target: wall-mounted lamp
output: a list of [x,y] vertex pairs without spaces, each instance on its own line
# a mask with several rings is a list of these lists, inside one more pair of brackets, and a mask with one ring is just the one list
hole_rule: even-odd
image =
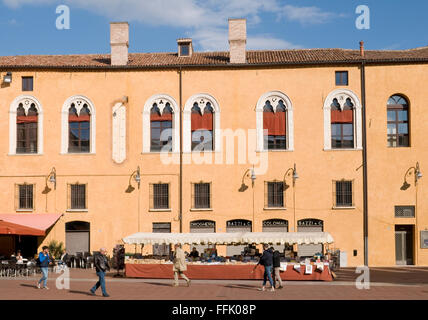
[[49,182],[54,184],[54,190],[56,190],[56,171],[55,167],[53,167],[50,173],[46,176],[45,183],[45,188],[43,191],[44,194],[46,194],[50,192],[51,190],[46,183]]
[[138,189],[140,189],[141,176],[140,173],[140,168],[138,165],[137,170],[136,170],[130,175],[128,188],[127,188],[125,192],[128,193],[130,193],[134,191],[136,189],[132,186],[131,182],[131,179],[134,178],[138,185]]
[[292,175],[293,186],[294,186],[296,181],[299,177],[297,173],[296,166],[296,164],[295,163],[293,168],[289,168],[284,175],[283,182],[284,180],[284,186],[286,186],[286,176],[288,176]]
[[244,183],[245,178],[250,178],[252,182],[252,187],[254,187],[254,183],[256,179],[257,178],[253,167],[252,169],[247,169],[244,174],[242,178],[241,186],[239,190],[239,192],[244,192],[249,187]]
[[402,190],[406,190],[411,186],[407,181],[407,177],[411,176],[413,173],[414,177],[414,183],[416,187],[418,180],[422,178],[423,176],[420,170],[419,166],[419,162],[418,161],[414,167],[410,167],[406,172],[404,176],[404,180],[403,184],[400,189]]
[[11,72],[7,72],[3,79],[3,82],[6,83],[10,84],[12,81],[12,74]]

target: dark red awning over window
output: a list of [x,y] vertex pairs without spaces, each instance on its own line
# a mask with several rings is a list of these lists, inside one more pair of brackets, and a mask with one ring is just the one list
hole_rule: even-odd
[[17,116],[17,122],[18,124],[23,123],[37,123],[38,121],[38,116],[36,115],[34,116]]
[[172,121],[172,113],[163,113],[161,116],[159,113],[155,112],[156,113],[151,113],[150,118],[151,121]]
[[90,115],[83,115],[79,116],[73,115],[69,115],[69,122],[89,122],[90,120]]
[[192,113],[191,116],[191,131],[202,130],[208,130],[212,131],[213,129],[213,114],[211,113],[205,113],[202,115],[199,113]]
[[263,128],[268,130],[268,135],[278,136],[282,136],[286,135],[286,133],[285,112],[269,112],[265,111],[264,113],[263,111]]
[[331,113],[331,122],[334,123],[353,123],[353,110],[342,110],[344,111],[336,110],[332,110]]

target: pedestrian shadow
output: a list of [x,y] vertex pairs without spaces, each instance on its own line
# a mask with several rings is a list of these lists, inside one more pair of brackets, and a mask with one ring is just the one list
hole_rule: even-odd
[[253,290],[253,291],[257,289],[258,287],[256,286],[240,284],[231,284],[224,286],[227,288],[233,288],[240,289]]
[[35,285],[25,284],[20,284],[20,286],[32,288],[37,289],[39,288]]
[[149,282],[145,282],[148,284],[156,285],[161,286],[172,287],[172,285],[168,283],[161,283]]
[[94,296],[89,292],[83,291],[73,290],[69,290],[69,293],[78,294],[89,296]]

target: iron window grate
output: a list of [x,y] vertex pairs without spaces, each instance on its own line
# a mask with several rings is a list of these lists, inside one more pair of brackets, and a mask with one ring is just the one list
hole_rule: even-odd
[[415,207],[413,206],[395,206],[395,217],[402,217],[406,218],[411,217],[409,218],[415,217]]

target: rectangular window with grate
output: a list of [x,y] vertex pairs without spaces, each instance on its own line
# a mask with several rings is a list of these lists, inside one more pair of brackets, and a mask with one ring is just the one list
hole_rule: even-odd
[[405,218],[414,218],[415,216],[415,206],[395,206],[395,217],[398,218],[402,217]]
[[81,184],[75,183],[77,184],[70,184],[69,187],[69,209],[87,209],[87,185],[85,184]]
[[336,85],[339,86],[347,86],[348,84],[348,71],[337,71],[335,72],[336,80]]
[[33,184],[25,184],[21,185],[17,185],[18,196],[17,199],[17,209],[22,210],[33,210],[34,208],[34,195]]
[[193,196],[192,202],[194,210],[195,209],[210,209],[211,207],[211,183],[194,183],[192,187],[193,191],[192,198]]
[[169,199],[169,184],[167,183],[158,183],[156,184],[151,184],[150,187],[150,209],[168,209],[170,208]]
[[284,184],[283,182],[279,182],[273,181],[275,182],[265,182],[265,208],[283,208],[284,206]]
[[337,207],[353,207],[354,205],[353,198],[353,181],[348,181],[343,180],[339,181],[333,181],[333,196],[334,206]]

